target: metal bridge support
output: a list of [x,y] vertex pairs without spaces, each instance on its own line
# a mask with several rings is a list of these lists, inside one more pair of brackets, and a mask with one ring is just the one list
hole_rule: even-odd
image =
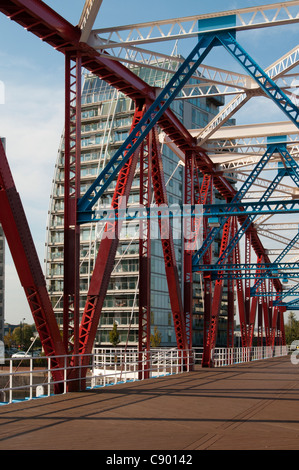
[[81,151],[81,60],[80,56],[73,57],[71,53],[67,53],[65,57],[65,134],[64,138],[65,152],[65,178],[64,201],[64,289],[63,312],[63,336],[65,348],[68,354],[74,354],[78,362],[79,327],[80,279],[80,227],[77,222],[77,203],[80,197],[80,173]]
[[[222,297],[224,280],[220,278],[216,280],[213,296],[211,314],[211,318],[207,337],[207,341],[204,345],[202,361],[202,367],[209,367],[213,366],[213,362],[212,353],[215,347],[217,338],[219,316],[220,312],[221,302]],[[229,218],[226,223],[223,230],[221,243],[220,254],[223,252],[229,242],[231,227],[232,218]]]
[[193,218],[191,218],[191,210],[189,209],[194,202],[194,156],[193,152],[186,152],[185,157],[184,193],[184,204],[186,205],[185,210],[190,211],[190,217],[184,217],[184,244],[183,267],[184,298],[184,315],[185,319],[188,347],[191,351],[192,345],[193,296],[193,283],[192,260],[192,256],[194,249],[195,241],[195,223]]
[[[65,351],[47,289],[45,280],[34,244],[20,197],[15,186],[3,146],[0,139],[0,222],[3,228],[6,239],[9,246],[20,281],[25,293],[45,354],[49,357],[65,355]],[[63,391],[63,383],[64,375],[63,373],[64,361],[63,357],[57,357],[52,359],[51,364],[53,378],[55,382],[55,392],[59,393]]]
[[[151,301],[150,291],[151,279],[151,234],[150,230],[151,222],[148,217],[144,220],[140,220],[139,225],[139,306],[138,355],[139,353],[138,362],[139,378],[149,378],[150,374],[149,351],[150,351]],[[141,147],[140,156],[140,203],[141,207],[149,207],[151,203],[152,197],[151,168],[152,164],[151,160],[152,152],[152,133],[150,133]]]
[[[164,218],[159,217],[159,225],[167,281],[175,332],[177,345],[184,357],[184,363],[188,364],[188,359],[186,356],[188,348],[188,342],[187,338],[180,284],[179,283],[179,278],[175,255],[172,232],[169,221]],[[156,205],[162,209],[158,211],[158,215],[163,215],[163,212],[167,206],[167,194],[165,185],[163,168],[157,129],[155,128],[153,132],[152,170],[153,191]]]

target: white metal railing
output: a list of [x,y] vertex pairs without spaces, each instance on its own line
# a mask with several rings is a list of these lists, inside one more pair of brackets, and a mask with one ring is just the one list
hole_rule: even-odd
[[[114,384],[140,380],[187,372],[192,370],[192,366],[201,364],[203,348],[195,348],[191,350],[180,351],[175,348],[167,348],[153,349],[139,354],[136,348],[129,348],[125,350],[121,348],[96,348],[90,356],[78,355],[76,363],[70,365],[70,356],[50,357],[31,357],[27,359],[13,358],[5,358],[5,365],[0,368],[0,404],[8,404],[22,400],[31,400],[35,398],[49,396],[54,394],[55,383],[52,372],[53,359],[60,363],[60,368],[55,368],[56,372],[60,371],[63,378],[59,383],[61,393],[65,393],[71,389],[72,381],[76,381],[76,386],[80,389],[101,387]],[[212,352],[212,359],[214,367],[221,367],[238,363],[264,359],[287,355],[289,351],[287,346],[277,346],[273,347],[233,348],[215,348]],[[70,379],[69,373],[71,369],[77,371]]]
[[273,348],[270,346],[261,346],[263,347],[241,348],[215,348],[212,352],[212,359],[214,367],[220,367],[244,362],[248,362],[257,360],[268,359],[274,357],[284,356],[288,354],[288,346],[276,346]]

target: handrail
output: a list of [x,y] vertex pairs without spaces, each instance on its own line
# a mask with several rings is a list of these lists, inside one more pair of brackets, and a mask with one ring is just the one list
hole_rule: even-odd
[[[59,369],[63,371],[63,394],[67,393],[74,383],[81,390],[90,389],[145,379],[145,377],[156,378],[192,371],[194,367],[201,366],[203,348],[194,348],[190,350],[182,351],[175,348],[155,348],[139,355],[137,348],[132,347],[125,350],[121,348],[95,348],[92,354],[88,355],[90,359],[87,367],[83,355],[79,355],[78,366],[70,365],[70,356],[58,356],[64,366]],[[34,357],[25,358],[6,358],[7,371],[3,365],[0,371],[0,377],[5,385],[0,384],[0,404],[10,404],[15,402],[54,395],[54,387],[56,383],[52,376],[52,365],[53,357]],[[215,348],[211,353],[214,367],[221,367],[229,365],[287,355],[289,351],[287,346],[240,348]],[[72,378],[68,377],[70,369],[76,370],[78,374],[72,374]],[[17,366],[22,361],[22,367]]]

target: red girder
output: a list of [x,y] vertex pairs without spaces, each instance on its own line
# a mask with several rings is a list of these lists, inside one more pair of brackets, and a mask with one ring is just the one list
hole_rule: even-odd
[[[154,102],[156,95],[155,89],[146,83],[122,64],[107,57],[100,56],[96,50],[84,43],[80,42],[81,31],[78,27],[72,25],[53,10],[41,0],[0,0],[0,11],[56,49],[65,54],[73,54],[73,57],[81,56],[82,66],[134,100],[144,99],[150,103]],[[208,156],[169,108],[159,120],[159,126],[181,150],[194,152],[196,156],[196,165],[203,175],[211,175],[213,179],[213,185],[227,201],[231,200],[237,192],[223,175],[219,173]],[[97,274],[91,284],[88,300],[88,306],[84,313],[80,331],[80,352],[90,352],[98,323],[92,320],[95,310],[100,311],[97,304],[104,293],[109,281],[109,271],[116,248],[115,243],[111,243],[105,239],[101,252],[103,256]],[[184,320],[181,316],[182,306],[178,296],[173,305],[176,332],[179,346],[187,348]],[[266,263],[271,263],[253,225],[251,225],[247,231],[251,239],[251,245],[258,257],[262,256]],[[177,284],[176,267],[173,263],[169,274],[171,290],[176,289],[179,293],[179,288]],[[166,267],[172,257],[171,245],[163,245]],[[269,331],[270,325],[269,310],[264,307],[264,311],[268,342],[270,340]],[[119,176],[119,181],[124,178],[127,186],[125,191],[129,190],[127,164]],[[281,282],[276,278],[273,283],[276,290],[281,291]],[[244,222],[247,215],[237,217],[240,223]],[[25,267],[21,267],[19,261],[15,260],[22,272]],[[98,281],[102,287],[99,297]],[[57,335],[57,331],[53,337],[54,342]],[[156,175],[153,168],[153,177],[158,176]],[[21,279],[24,273],[20,272]],[[32,298],[30,293],[27,298]]]
[[[0,11],[29,30],[56,49],[62,52],[73,50],[75,55],[81,52],[82,66],[109,83],[114,87],[133,99],[140,98],[147,100],[151,103],[155,100],[156,94],[155,90],[127,68],[116,61],[100,56],[96,50],[84,43],[80,42],[81,33],[78,27],[73,25],[59,15],[47,5],[40,0],[0,0]],[[169,108],[159,120],[159,125],[181,150],[193,150],[196,154],[197,166],[203,174],[209,173],[213,175],[213,185],[226,200],[230,200],[237,192],[224,176],[220,174],[204,150],[197,145],[196,141]],[[250,226],[248,230],[252,233],[251,244],[257,256],[262,255],[266,263],[270,261],[254,227]],[[274,280],[276,290],[281,290],[281,284],[279,279]],[[245,220],[246,214],[238,220]]]
[[[107,290],[110,277],[112,270],[119,239],[119,232],[122,222],[118,220],[114,220],[106,223],[104,234],[100,244],[88,292],[86,305],[82,317],[79,334],[79,352],[83,354],[90,354],[92,350],[96,334],[104,300]],[[130,158],[119,174],[112,202],[112,208],[116,209],[126,209],[122,205],[124,199],[127,203],[136,167],[139,154],[137,150]],[[132,129],[136,126],[143,114],[144,110],[141,106],[140,108],[136,108],[131,128]]]
[[65,130],[64,145],[65,149],[64,162],[65,173],[64,192],[64,287],[63,332],[65,348],[68,353],[73,353],[78,354],[79,315],[80,291],[80,227],[77,222],[77,202],[80,195],[81,132],[81,58],[77,57],[72,61],[70,56],[67,52],[66,56],[65,73]]
[[[175,331],[178,349],[183,350],[188,350],[188,345],[181,295],[178,271],[175,256],[171,227],[169,227],[169,221],[164,218],[159,218],[159,224],[166,276]],[[167,206],[167,195],[164,177],[163,168],[157,129],[155,127],[152,132],[153,133],[152,170],[152,179],[155,202],[157,206]]]
[[[3,146],[0,140],[0,222],[3,228],[6,239],[9,246],[20,281],[25,293],[28,302],[46,355],[50,357],[65,354],[65,352],[55,316],[47,290],[46,284],[32,238],[25,213],[18,193],[13,180]],[[58,369],[63,366],[64,358],[52,359],[53,375],[59,389],[59,382],[63,380],[63,371]]]
[[[215,282],[211,311],[209,330],[207,336],[207,340],[204,344],[202,362],[202,367],[210,367],[213,363],[213,359],[211,356],[212,351],[215,347],[216,343],[221,302],[223,290],[224,280],[220,279]],[[226,248],[229,242],[232,226],[232,218],[229,218],[225,224],[223,228],[221,246],[219,255],[221,255]]]
[[[185,217],[184,222],[184,256],[183,267],[184,275],[183,273],[184,291],[184,312],[186,328],[186,332],[189,349],[192,349],[192,328],[193,296],[193,283],[192,260],[194,249],[193,245],[196,241],[197,234],[195,229],[194,219]],[[194,163],[194,156],[193,152],[186,151],[185,156],[185,174],[184,197],[184,204],[191,206],[194,202],[194,176],[195,172]]]
[[[150,368],[148,359],[148,355],[150,350],[150,335],[151,295],[150,291],[151,279],[151,235],[150,230],[151,222],[149,218],[139,222],[139,294],[138,298],[139,304],[138,340],[139,362],[139,378],[148,378],[150,375]],[[149,133],[144,143],[142,144],[140,152],[140,181],[139,202],[141,207],[149,207],[152,201],[151,166],[152,144],[152,133]],[[145,353],[147,356],[145,362]]]

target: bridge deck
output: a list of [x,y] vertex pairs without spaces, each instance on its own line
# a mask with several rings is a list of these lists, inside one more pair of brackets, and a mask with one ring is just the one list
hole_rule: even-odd
[[107,387],[90,391],[38,399],[0,407],[0,449],[13,450],[128,450],[157,450],[244,449],[264,449],[299,450],[299,365],[292,365],[290,356],[216,369],[202,369],[176,376]]

